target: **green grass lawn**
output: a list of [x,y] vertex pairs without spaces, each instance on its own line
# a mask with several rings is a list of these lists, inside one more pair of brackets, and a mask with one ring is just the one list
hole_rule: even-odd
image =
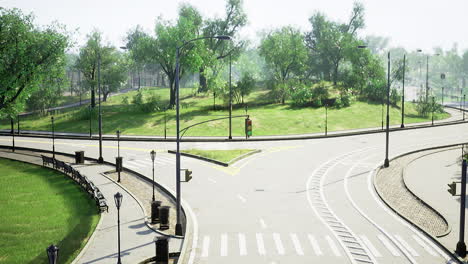
[[52,243],[59,246],[59,263],[71,263],[80,251],[94,230],[100,217],[94,201],[85,193],[69,178],[63,174],[34,165],[4,159],[0,159],[0,185],[3,189],[0,193],[0,263],[10,264],[39,263],[48,263],[46,248]]
[[192,149],[190,150],[184,150],[181,152],[196,155],[215,160],[227,163],[233,159],[249,152],[255,151],[252,149],[246,149],[224,150],[206,150]]
[[[248,113],[253,122],[253,136],[309,133],[324,132],[325,126],[325,108],[314,108],[310,107],[296,108],[288,104],[283,105],[266,102],[267,91],[256,91],[245,100],[249,106]],[[136,109],[131,103],[136,90],[125,94],[112,97],[102,105],[103,121],[103,133],[108,134],[114,134],[117,129],[121,130],[123,135],[164,135],[165,112],[161,111],[148,113]],[[330,108],[328,112],[328,131],[375,127],[381,127],[381,105],[361,102],[355,102],[349,107],[339,109]],[[217,111],[213,111],[213,97],[209,95],[193,95],[195,90],[191,88],[181,89],[181,129],[199,122],[228,116],[228,108],[224,105],[221,110],[223,101],[217,98]],[[90,133],[89,110],[85,107],[66,110],[54,113],[56,127],[55,131]],[[186,136],[228,136],[228,118],[203,124],[192,128],[187,131]],[[30,116],[21,119],[21,129],[28,130],[51,130],[50,117]],[[430,117],[421,117],[416,114],[414,103],[405,103],[405,123],[430,121]],[[155,93],[160,97],[161,105],[167,105],[169,94],[168,88],[155,88],[144,91],[145,97]],[[170,109],[166,113],[167,136],[174,136],[176,127],[175,116],[175,110]],[[244,117],[232,119],[232,136],[244,136]],[[400,108],[392,107],[390,111],[390,118],[391,124],[399,124],[401,120]],[[93,114],[91,126],[94,134],[98,131],[97,113]],[[241,106],[234,106],[233,116],[245,115],[245,109]],[[448,113],[435,114],[435,119],[448,118]],[[0,128],[9,129],[9,122],[5,121],[0,123]],[[130,106],[123,104],[123,97],[129,97]]]

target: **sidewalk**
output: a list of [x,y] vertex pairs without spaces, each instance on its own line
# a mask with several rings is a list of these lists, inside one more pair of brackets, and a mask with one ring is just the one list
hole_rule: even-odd
[[[122,206],[120,212],[121,252],[122,263],[138,263],[155,255],[155,246],[154,239],[162,235],[161,233],[157,233],[145,224],[147,211],[141,205],[139,199],[109,177],[104,176],[104,172],[114,171],[116,167],[107,165],[86,162],[85,164],[72,164],[73,168],[77,170],[84,176],[90,180],[100,189],[107,201],[109,208],[108,212],[102,212],[100,220],[96,228],[88,243],[83,249],[73,263],[116,263],[118,250],[117,235],[117,211],[114,200],[114,194],[118,192],[123,194]],[[5,157],[35,164],[42,165],[42,161],[40,157],[43,153],[20,151],[13,153],[7,150],[0,150],[0,157]],[[178,238],[170,238],[169,243],[170,247],[169,252],[180,252],[183,240]],[[137,185],[141,188],[141,184],[133,181],[139,181],[134,177],[130,177],[130,175],[126,175],[127,184],[129,183]],[[56,159],[70,163],[75,161],[72,158],[64,156],[56,155]],[[158,190],[157,195],[162,198],[165,194]],[[163,199],[163,205],[169,205],[164,201]],[[50,154],[44,154],[50,156]]]
[[[453,196],[447,191],[449,182],[461,180],[461,147],[452,147],[450,148],[427,150],[400,157],[392,161],[390,167],[384,170],[380,170],[373,181],[381,198],[400,215],[424,231],[437,241],[450,252],[454,253],[459,236],[460,206],[460,196]],[[460,194],[460,184],[457,184],[457,193]],[[465,225],[468,224],[465,218]]]

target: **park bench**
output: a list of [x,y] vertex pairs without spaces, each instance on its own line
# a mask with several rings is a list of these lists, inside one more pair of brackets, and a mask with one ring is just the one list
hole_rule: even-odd
[[42,155],[41,156],[43,164],[43,166],[46,166],[50,164],[54,165],[55,161],[53,158]]
[[106,200],[102,193],[100,191],[98,187],[96,187],[94,193],[94,198],[96,202],[96,205],[99,206],[101,212],[105,209],[107,213],[108,211],[108,206],[106,202]]

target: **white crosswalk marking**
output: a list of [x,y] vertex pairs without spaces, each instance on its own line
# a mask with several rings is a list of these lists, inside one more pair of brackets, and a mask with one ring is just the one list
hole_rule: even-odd
[[341,254],[332,238],[331,237],[327,235],[326,237],[325,237],[329,245],[335,256],[341,256]]
[[378,238],[386,248],[390,251],[392,255],[398,257],[402,255],[399,252],[392,244],[384,235],[378,235]]
[[395,237],[402,245],[402,246],[406,248],[411,255],[415,257],[419,256],[419,254],[404,240],[401,236],[397,235],[395,235]]
[[296,234],[295,233],[291,233],[293,234],[290,234],[291,238],[297,254],[300,255],[304,255],[304,253],[302,247]]
[[258,252],[260,253],[258,254],[262,256],[266,255],[265,247],[264,244],[263,235],[259,233],[257,233],[256,236]]
[[413,239],[422,247],[431,255],[434,256],[438,256],[436,252],[428,245],[421,240],[417,235],[413,235]]
[[314,237],[310,234],[309,233],[308,237],[314,251],[316,255],[323,255],[323,252],[321,250],[319,245]]
[[273,236],[273,237],[276,247],[277,250],[279,255],[284,255],[285,253],[285,251],[283,245],[281,241],[280,235],[278,233],[274,233]]
[[247,255],[246,239],[244,234],[240,233],[238,234],[239,242],[239,247],[240,255],[242,256]]
[[360,237],[362,241],[370,251],[373,256],[374,254],[374,257],[382,257],[382,255],[380,253],[374,246],[371,242],[365,235],[361,235]]
[[210,237],[208,236],[204,236],[203,241],[202,252],[201,256],[204,257],[208,257],[209,251],[210,241]]
[[228,247],[227,242],[228,244],[227,238],[227,234],[222,234],[221,237],[221,253],[220,251],[221,256],[227,256],[228,252]]

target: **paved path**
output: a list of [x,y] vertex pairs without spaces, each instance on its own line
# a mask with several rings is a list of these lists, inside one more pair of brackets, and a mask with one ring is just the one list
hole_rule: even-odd
[[[461,163],[460,159],[461,151],[461,146],[441,149],[423,151],[401,157],[393,161],[390,170],[386,169],[379,172],[375,181],[377,189],[384,199],[393,209],[429,234],[451,252],[454,252],[458,241],[459,227],[460,196],[453,196],[447,192],[447,184],[453,181],[460,181],[461,169]],[[386,186],[385,182],[398,182],[401,184],[392,184],[393,190],[390,192],[384,190]],[[460,185],[458,182],[457,187],[457,193],[460,194]],[[467,220],[464,225],[468,224]]]
[[[101,218],[96,229],[87,245],[73,263],[117,263],[117,211],[113,197],[115,193],[119,192],[123,194],[123,203],[120,211],[121,251],[122,263],[138,263],[143,260],[154,256],[155,252],[155,247],[154,242],[155,237],[160,236],[145,224],[145,215],[142,208],[134,197],[125,189],[101,173],[114,170],[116,167],[92,163],[88,163],[84,165],[73,165],[73,167],[90,180],[100,189],[106,199],[110,211],[101,213]],[[39,153],[23,152],[13,152],[1,150],[0,157],[6,157],[36,164],[42,164]],[[175,239],[170,239],[170,252],[180,252],[181,240]],[[71,163],[71,158],[56,155],[57,159]]]

